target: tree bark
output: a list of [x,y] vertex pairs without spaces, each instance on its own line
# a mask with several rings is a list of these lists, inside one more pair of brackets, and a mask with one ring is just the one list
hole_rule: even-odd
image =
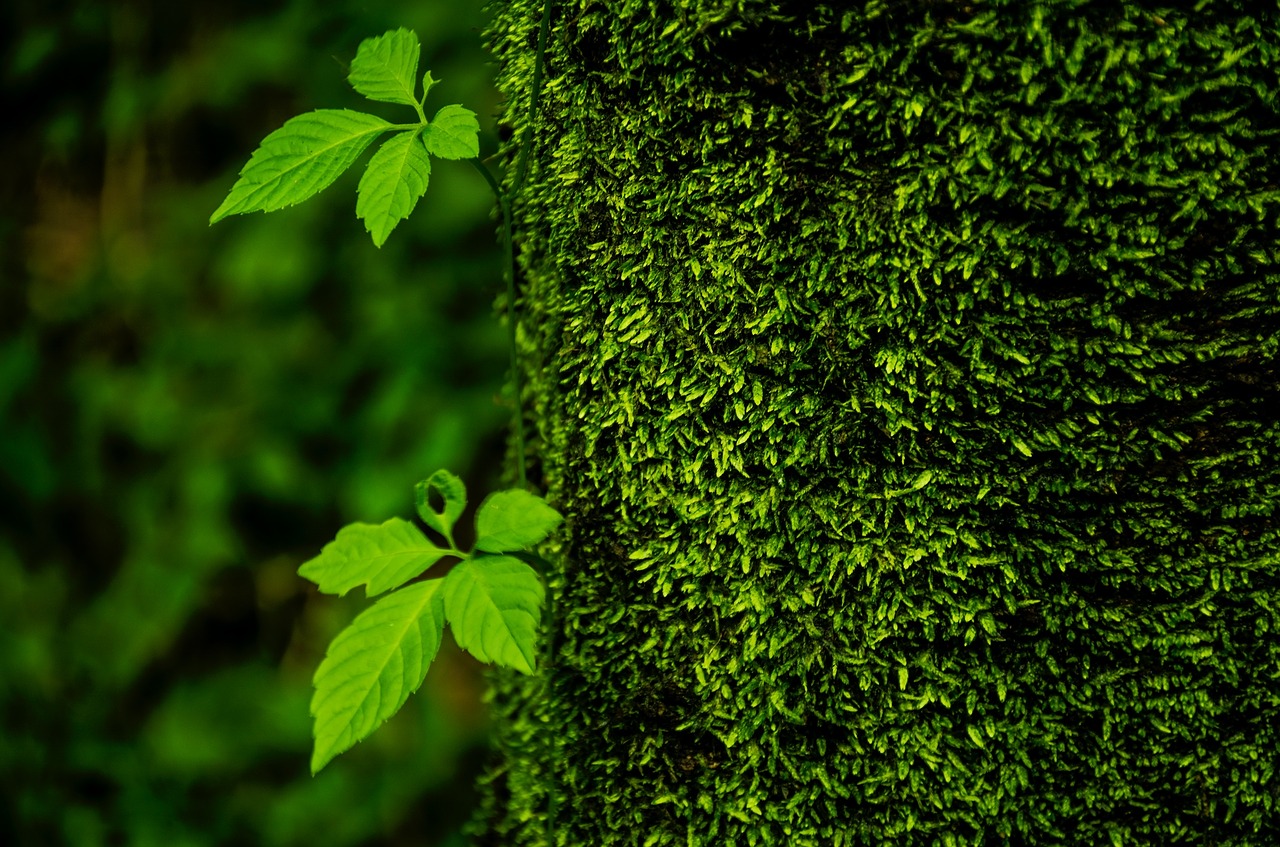
[[[516,199],[533,474],[568,520],[553,546],[554,659],[538,678],[495,677],[497,755],[475,828],[480,845],[691,845],[1272,844],[1280,842],[1280,464],[1276,351],[1280,333],[1280,13],[1251,3],[1205,2],[1190,13],[1139,3],[882,2],[832,8],[787,2],[553,1],[541,104],[533,125],[530,178]],[[503,152],[510,163],[525,130],[542,0],[496,3],[488,34],[514,135]]]

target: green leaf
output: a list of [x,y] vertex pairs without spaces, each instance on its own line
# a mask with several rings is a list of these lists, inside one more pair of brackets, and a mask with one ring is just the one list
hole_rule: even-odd
[[562,521],[561,515],[549,506],[542,498],[520,489],[513,489],[489,495],[479,508],[476,517],[477,540],[475,545],[478,550],[497,553],[521,550],[531,547],[545,539]]
[[536,637],[545,590],[541,581],[530,567],[511,557],[488,556],[466,560],[452,569],[444,579],[443,591],[446,616],[458,645],[480,660],[514,668],[526,674],[533,674],[536,663]]
[[227,197],[210,218],[210,225],[230,215],[258,211],[274,211],[303,201],[324,189],[346,170],[373,140],[392,125],[378,117],[353,110],[318,110],[290,119],[279,129],[267,136],[242,170]]
[[442,107],[423,131],[423,140],[427,150],[433,155],[445,159],[461,159],[478,157],[479,151],[478,137],[479,125],[475,113],[457,104]]
[[417,142],[418,130],[400,133],[387,140],[371,158],[359,185],[356,215],[363,220],[376,246],[381,247],[400,220],[406,219],[426,191],[430,172],[430,159],[422,144]]
[[343,595],[356,586],[366,584],[366,595],[372,597],[398,586],[424,572],[450,552],[433,545],[415,525],[399,518],[393,518],[380,525],[357,523],[345,526],[318,556],[304,563],[298,570],[299,575],[317,584],[322,592]]
[[419,40],[415,33],[405,28],[401,28],[362,41],[351,64],[348,80],[355,90],[370,100],[411,105],[416,105],[415,88],[420,49]]
[[975,725],[970,725],[966,727],[966,729],[968,735],[975,745],[980,748],[985,748],[985,741],[979,729]]
[[[446,470],[438,470],[426,480],[418,482],[415,487],[415,502],[419,516],[428,527],[438,532],[453,544],[452,527],[465,509],[467,503],[465,486],[461,479]],[[439,496],[443,502],[443,509],[437,512],[430,504],[431,495]]]
[[334,639],[314,677],[315,690],[311,705],[315,743],[310,768],[313,775],[332,759],[366,737],[394,713],[421,684],[441,642],[443,623],[442,580],[429,580],[411,585],[384,598],[362,613]]
[[424,103],[432,87],[441,81],[433,78],[430,69],[424,73],[422,82],[423,88],[422,102]]

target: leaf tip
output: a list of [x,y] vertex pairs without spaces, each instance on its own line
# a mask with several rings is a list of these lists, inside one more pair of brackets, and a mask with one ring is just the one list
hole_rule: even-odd
[[309,767],[311,775],[313,778],[334,758],[334,753],[330,751],[322,752],[318,742],[317,742],[313,749]]

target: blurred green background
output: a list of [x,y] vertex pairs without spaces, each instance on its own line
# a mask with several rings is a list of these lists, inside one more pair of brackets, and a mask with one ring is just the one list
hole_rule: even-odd
[[365,605],[364,597],[323,598],[294,572],[347,522],[412,514],[412,484],[440,466],[459,472],[474,489],[496,485],[503,451],[505,335],[493,314],[502,268],[488,187],[466,162],[438,162],[425,201],[378,251],[354,216],[355,189],[364,161],[320,196],[294,209],[206,223],[259,141],[291,116],[317,108],[363,108],[399,121],[398,106],[368,104],[350,90],[344,75],[360,41],[400,25],[416,29],[424,44],[422,65],[440,79],[426,111],[461,102],[480,115],[482,156],[496,149],[497,97],[481,39],[481,4],[458,0],[103,2],[9,0],[0,7],[0,146],[0,709],[0,841],[8,845],[456,845],[473,803],[473,781],[487,753],[479,668],[447,643],[423,687],[397,717],[314,779],[308,775],[310,677],[331,637]]

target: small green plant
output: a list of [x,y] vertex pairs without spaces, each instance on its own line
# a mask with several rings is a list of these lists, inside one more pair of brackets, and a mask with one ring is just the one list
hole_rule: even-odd
[[[415,33],[401,28],[361,42],[347,78],[356,91],[371,100],[413,106],[418,122],[397,125],[367,113],[323,108],[291,119],[263,140],[210,220],[210,225],[229,215],[281,209],[301,202],[332,184],[381,134],[395,132],[372,156],[358,185],[356,211],[378,248],[427,192],[432,157],[471,160],[493,190],[503,215],[518,473],[521,486],[488,496],[475,512],[475,546],[464,553],[453,540],[453,528],[468,502],[462,480],[441,469],[415,487],[418,517],[445,545],[434,544],[416,524],[396,517],[379,525],[356,523],[343,528],[321,553],[298,568],[300,575],[316,583],[322,592],[341,595],[362,584],[368,598],[393,591],[363,612],[334,639],[314,677],[312,774],[362,739],[393,715],[421,684],[436,653],[447,621],[459,646],[481,660],[533,675],[536,668],[536,642],[546,590],[532,564],[542,561],[530,551],[561,523],[561,515],[525,488],[523,420],[515,342],[515,296],[509,201],[480,159],[476,114],[458,105],[445,105],[428,122],[424,109],[427,94],[437,82],[427,70],[422,79],[422,96],[416,94],[420,43]],[[444,559],[459,560],[444,577],[414,581]],[[514,185],[523,181],[526,147],[522,149]],[[540,61],[535,76],[534,101],[541,72]],[[546,9],[539,43],[545,42]]]
[[347,78],[356,91],[371,100],[413,106],[419,122],[395,125],[377,116],[345,109],[320,109],[288,120],[281,128],[267,136],[241,172],[230,193],[209,219],[211,224],[233,214],[278,210],[304,201],[327,187],[351,165],[375,139],[387,132],[396,132],[372,156],[358,185],[356,211],[379,248],[402,219],[407,218],[427,189],[431,167],[430,155],[445,159],[477,158],[479,125],[475,113],[458,105],[446,105],[428,122],[423,109],[428,92],[437,82],[428,70],[423,76],[421,100],[415,95],[420,47],[417,35],[407,29],[398,29],[360,43]]
[[[299,574],[316,583],[323,592],[341,595],[362,584],[368,597],[379,595],[423,574],[447,556],[462,560],[444,576],[408,584],[363,612],[335,638],[316,673],[311,710],[315,720],[312,772],[368,735],[397,710],[421,683],[440,645],[444,623],[448,621],[458,645],[479,659],[531,674],[535,671],[537,633],[545,591],[541,580],[527,562],[532,547],[545,539],[561,521],[561,516],[537,496],[516,488],[489,495],[476,511],[474,549],[461,552],[453,540],[453,525],[467,505],[463,481],[447,471],[438,471],[416,487],[417,512],[423,523],[441,536],[448,546],[436,546],[414,523],[395,517],[379,525],[357,523],[346,526],[317,556],[300,566]],[[439,510],[431,504],[434,497],[443,502]]]

